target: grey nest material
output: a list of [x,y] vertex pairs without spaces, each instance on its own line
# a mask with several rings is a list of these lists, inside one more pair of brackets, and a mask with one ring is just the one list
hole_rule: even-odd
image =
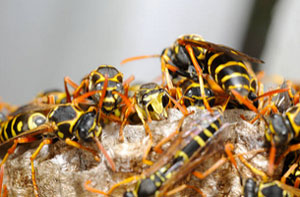
[[[71,147],[60,141],[44,147],[35,161],[36,177],[40,196],[55,197],[61,196],[65,197],[82,196],[100,196],[85,190],[83,185],[88,180],[92,181],[90,186],[103,191],[108,191],[111,186],[120,181],[133,175],[138,175],[149,167],[142,163],[142,159],[146,145],[149,139],[142,125],[127,125],[124,130],[125,142],[118,142],[119,129],[119,125],[115,123],[111,123],[104,128],[101,138],[101,142],[116,164],[116,172],[112,172],[109,165],[101,153],[101,162],[97,162],[90,153]],[[202,172],[207,169],[224,155],[224,146],[226,142],[231,142],[235,145],[234,153],[236,154],[262,148],[265,142],[264,135],[265,125],[261,120],[252,125],[240,118],[241,113],[248,119],[254,118],[255,113],[243,110],[226,110],[224,117],[224,121],[230,124],[216,136],[216,139],[212,139],[209,146],[221,150],[209,157],[197,167],[197,170]],[[31,177],[30,157],[37,147],[37,143],[26,145],[20,145],[14,154],[10,156],[5,165],[4,184],[8,186],[9,196],[33,196],[33,189]],[[237,171],[231,163],[227,162],[213,173],[204,179],[200,180],[193,176],[188,176],[177,184],[184,183],[198,187],[206,196],[239,196],[243,193],[239,175]],[[174,132],[182,115],[177,109],[169,109],[169,115],[168,119],[160,121],[152,121],[149,125],[153,135],[154,146],[163,138]],[[245,156],[248,161],[259,169],[267,171],[268,163],[268,153],[264,152],[256,155],[255,157]],[[249,177],[254,177],[259,180],[261,178],[256,176],[242,164],[238,160],[238,168],[244,181]],[[194,108],[188,109],[197,111],[185,119],[182,128],[186,130],[202,111]],[[123,192],[129,189],[133,189],[135,185],[133,182],[119,187],[113,192],[112,196],[122,196]],[[191,189],[187,189],[180,192],[177,196],[191,196],[200,195]],[[150,159],[155,162],[160,155],[152,151],[150,155]],[[94,142],[83,144],[97,149]],[[280,170],[280,166],[275,173],[275,177],[279,177]],[[170,143],[164,146],[165,150]]]

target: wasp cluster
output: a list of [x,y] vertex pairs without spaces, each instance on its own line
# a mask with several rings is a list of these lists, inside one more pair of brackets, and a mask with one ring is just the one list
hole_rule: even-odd
[[[298,156],[283,163],[286,154],[282,154],[289,146],[299,150],[298,145],[292,145],[298,136],[298,114],[300,109],[298,92],[292,88],[293,84],[285,82],[276,90],[263,93],[262,83],[252,71],[249,62],[261,63],[262,61],[230,48],[205,41],[200,36],[191,34],[179,37],[171,47],[165,49],[160,57],[162,64],[162,85],[152,83],[130,86],[131,79],[123,81],[123,74],[112,65],[102,65],[85,76],[78,85],[66,76],[63,91],[53,90],[41,93],[28,104],[17,108],[1,102],[2,113],[0,119],[0,139],[3,149],[1,166],[6,168],[0,173],[0,177],[4,178],[4,192],[11,196],[96,196],[100,194],[111,196],[207,196],[250,196],[274,194],[298,194],[296,189],[284,187],[284,183],[276,180],[298,163]],[[286,184],[299,187],[295,170],[286,175]],[[207,173],[202,179],[198,172]],[[69,91],[71,85],[74,91]]]

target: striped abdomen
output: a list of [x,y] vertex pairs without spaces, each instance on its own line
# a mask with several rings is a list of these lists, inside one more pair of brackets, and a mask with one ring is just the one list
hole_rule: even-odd
[[45,123],[47,119],[46,116],[41,113],[37,112],[32,112],[30,113],[22,113],[15,116],[8,120],[1,123],[0,126],[0,143],[3,143],[10,140],[12,138],[22,134],[23,132],[34,129],[41,125]]
[[205,146],[208,140],[213,136],[214,136],[215,132],[219,130],[221,123],[220,117],[213,122],[205,129],[201,131],[198,135],[194,136],[192,140],[181,150],[177,151],[174,158],[173,158],[172,162],[166,165],[148,177],[141,180],[134,192],[125,192],[124,196],[153,196],[160,188],[164,182],[172,177],[175,171],[179,169],[183,164],[187,162],[196,151]]
[[212,76],[216,83],[218,83],[222,89],[229,93],[233,90],[236,90],[241,96],[248,97],[251,88],[250,85],[250,76],[248,70],[246,66],[242,61],[236,60],[223,52],[215,53],[208,51],[207,50],[205,64],[207,67],[207,72]]

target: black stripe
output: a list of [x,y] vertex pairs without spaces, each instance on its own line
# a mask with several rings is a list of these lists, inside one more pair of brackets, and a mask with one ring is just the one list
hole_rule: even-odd
[[234,66],[225,67],[221,70],[220,71],[217,76],[219,83],[223,77],[229,75],[233,74],[234,73],[238,73],[245,74],[249,76],[249,75],[246,69],[243,67],[239,65],[232,65]]
[[[209,139],[209,137],[205,135],[204,131],[200,132],[198,136],[205,142]],[[209,130],[210,130],[210,129],[209,128]]]
[[182,151],[187,154],[188,158],[190,158],[195,151],[197,151],[200,146],[197,141],[193,140],[183,148]]
[[245,77],[239,76],[235,76],[237,77],[232,77],[228,80],[226,81],[224,85],[225,85],[225,89],[228,89],[230,85],[231,86],[241,85],[245,85],[249,86],[249,82]]

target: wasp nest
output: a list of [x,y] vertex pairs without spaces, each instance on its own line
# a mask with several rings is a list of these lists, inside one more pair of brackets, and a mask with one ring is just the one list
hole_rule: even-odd
[[[119,129],[120,125],[112,123],[104,127],[101,139],[102,144],[116,164],[116,172],[113,172],[102,155],[101,162],[96,162],[91,154],[67,145],[62,140],[55,143],[44,147],[34,162],[36,171],[36,178],[40,196],[62,196],[66,197],[71,196],[97,196],[99,195],[85,191],[84,184],[88,179],[92,181],[90,186],[106,192],[114,184],[133,175],[139,175],[149,167],[142,163],[142,159],[146,145],[149,139],[142,125],[127,125],[124,130],[125,142],[118,142]],[[265,142],[264,137],[264,132],[265,126],[263,121],[258,121],[253,125],[241,119],[239,115],[243,114],[248,119],[252,118],[256,115],[248,110],[226,110],[223,122],[230,123],[209,142],[210,150],[217,152],[212,155],[204,155],[205,160],[198,165],[196,170],[203,172],[222,157],[225,143],[230,142],[234,144],[234,154],[244,153],[255,149],[259,149],[263,147]],[[227,162],[221,166],[214,172],[202,180],[190,175],[187,176],[174,186],[184,183],[198,187],[206,196],[240,196],[242,193],[242,187],[239,174],[240,173],[243,180],[254,175],[242,164],[237,159],[239,172],[235,169],[231,163]],[[5,164],[4,184],[6,184],[10,196],[33,196],[33,189],[31,177],[30,157],[37,147],[37,143],[33,143],[28,145],[19,145],[15,153],[11,155]],[[177,109],[169,109],[169,115],[168,119],[160,121],[153,121],[149,124],[153,137],[154,145],[164,137],[175,131],[182,116],[182,115]],[[268,166],[268,153],[264,152],[252,157],[245,155],[249,162],[259,169],[266,171]],[[186,130],[202,111],[191,108],[197,112],[185,118],[182,128],[182,130]],[[134,183],[130,183],[119,187],[112,193],[112,196],[122,196],[123,192],[134,187]],[[177,194],[177,196],[191,196],[200,195],[191,189],[186,189]],[[159,157],[165,156],[157,154],[152,151],[150,155],[151,160],[155,161]],[[93,142],[83,144],[95,148],[97,148]],[[167,149],[167,144],[163,147]]]

